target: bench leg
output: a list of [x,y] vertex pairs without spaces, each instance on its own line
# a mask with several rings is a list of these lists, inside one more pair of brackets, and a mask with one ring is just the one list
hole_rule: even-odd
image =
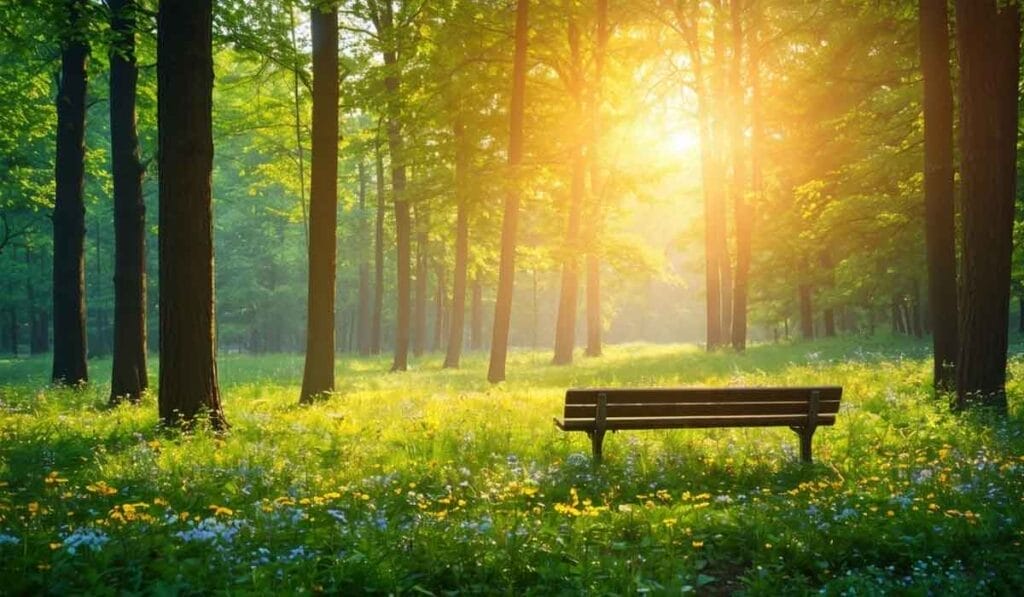
[[812,441],[815,430],[814,428],[801,428],[799,432],[800,440],[801,461],[809,464],[813,462],[812,457]]
[[588,431],[587,433],[591,440],[592,448],[593,460],[596,465],[602,462],[602,446],[605,434],[605,431]]

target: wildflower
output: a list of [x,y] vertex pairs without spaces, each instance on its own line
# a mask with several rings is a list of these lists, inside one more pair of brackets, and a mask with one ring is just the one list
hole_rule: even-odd
[[235,512],[229,508],[216,505],[210,505],[209,508],[215,516],[232,516]]
[[12,535],[0,533],[0,546],[5,545],[15,545],[20,543],[20,539]]
[[86,486],[86,489],[91,492],[104,496],[109,496],[118,493],[117,489],[108,485],[105,481],[98,481],[97,483],[91,484]]
[[693,548],[698,549],[702,548],[704,544],[704,541],[693,540],[691,544]]
[[100,551],[102,548],[110,539],[108,535],[102,531],[97,529],[78,528],[64,539],[63,544],[67,552],[71,555],[75,555],[78,550],[85,547],[91,551]]

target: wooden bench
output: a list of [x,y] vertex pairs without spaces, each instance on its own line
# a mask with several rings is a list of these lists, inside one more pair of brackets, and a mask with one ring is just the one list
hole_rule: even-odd
[[749,427],[788,427],[800,435],[801,461],[812,462],[812,438],[817,427],[833,425],[839,409],[842,392],[842,387],[783,387],[779,388],[721,388],[633,389],[571,389],[566,392],[564,419],[555,418],[555,424],[564,431],[583,431],[591,438],[594,461],[601,462],[603,438],[608,431],[658,429]]

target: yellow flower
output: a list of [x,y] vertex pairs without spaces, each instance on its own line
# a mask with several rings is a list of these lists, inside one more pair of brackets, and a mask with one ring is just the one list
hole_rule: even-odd
[[168,506],[169,504],[167,501],[160,497],[158,497],[153,500],[154,505],[159,506]]
[[675,526],[677,522],[677,518],[667,518],[662,521],[663,525],[667,527],[671,528]]
[[118,493],[117,489],[108,485],[105,481],[99,481],[94,484],[87,485],[86,489],[91,492],[99,494],[99,495],[108,496]]
[[58,542],[50,542],[49,546],[51,550],[55,550],[59,549],[62,545],[62,543]]
[[692,547],[698,549],[702,548],[704,544],[704,541],[701,541],[696,540],[692,541]]
[[215,516],[232,516],[235,512],[229,508],[216,505],[210,505],[209,508]]

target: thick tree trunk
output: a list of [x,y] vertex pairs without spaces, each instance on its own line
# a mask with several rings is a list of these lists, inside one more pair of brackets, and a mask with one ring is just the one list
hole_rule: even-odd
[[416,242],[416,271],[413,302],[413,323],[412,346],[413,354],[418,357],[423,355],[427,342],[427,296],[429,281],[429,240],[428,236],[429,224],[428,211],[423,203],[417,205],[415,210]]
[[377,194],[374,241],[374,268],[375,272],[374,285],[373,312],[371,330],[371,353],[375,355],[382,353],[382,327],[384,295],[384,228],[385,206],[385,188],[383,159],[379,139],[375,144]]
[[211,183],[213,150],[212,131],[212,92],[213,80],[211,0],[162,0],[159,6],[157,51],[159,138],[159,239],[160,325],[159,414],[165,425],[191,424],[201,411],[206,411],[214,428],[223,430],[227,425],[221,407],[217,377],[214,296],[214,260],[212,230]]
[[110,401],[113,405],[124,399],[137,403],[148,386],[146,335],[146,289],[145,206],[142,193],[143,168],[139,156],[139,145],[136,127],[136,89],[138,74],[135,55],[136,0],[110,0],[112,41],[110,55],[110,119],[113,180],[115,240],[115,301],[113,355]]
[[[744,91],[742,80],[744,33],[742,25],[743,0],[732,0],[731,11],[733,46],[731,91],[730,95],[734,106],[732,124],[730,133],[733,163],[733,196],[737,261],[734,276],[733,311],[731,337],[733,348],[738,351],[745,351],[747,338],[747,309],[753,221],[753,207],[747,203],[745,182],[747,173],[744,166],[744,149],[743,120],[738,115],[743,114],[744,102]],[[751,168],[751,181],[755,196],[760,194],[761,175],[760,168],[760,125],[757,111],[760,104],[759,67],[757,52],[750,52],[748,59],[748,75],[752,89],[751,114],[752,127]]]
[[951,81],[947,0],[919,0],[921,62],[924,81],[924,155],[925,230],[928,276],[928,299],[933,340],[933,385],[938,390],[953,391],[956,380],[955,367],[958,349],[957,276],[954,215],[953,120],[954,107]]
[[960,349],[957,361],[957,408],[964,408],[975,403],[992,407],[1005,414],[1007,406],[1005,391],[1010,287],[1015,194],[1018,127],[1018,91],[1021,24],[1019,6],[1016,1],[1000,2],[993,0],[957,0],[956,9],[960,71],[960,125],[963,234],[960,293]]
[[805,284],[799,286],[800,321],[802,338],[806,340],[810,340],[814,338],[814,320],[812,298],[812,286]]
[[468,270],[469,244],[469,226],[470,206],[466,186],[469,162],[469,149],[465,137],[465,127],[461,115],[456,118],[453,130],[455,153],[455,165],[454,182],[457,210],[455,256],[451,317],[448,341],[444,368],[459,368],[463,344]]
[[583,207],[585,164],[581,145],[573,148],[571,185],[567,231],[562,264],[561,289],[556,322],[553,365],[567,365],[572,363],[575,340],[578,302],[579,272],[579,238]]
[[493,325],[488,380],[492,383],[504,381],[506,376],[506,363],[511,319],[515,269],[515,260],[520,198],[517,176],[523,157],[528,33],[528,20],[529,0],[517,0],[514,50],[513,83],[510,111],[509,163],[512,181],[507,193],[504,208],[498,287]]
[[311,12],[313,75],[312,152],[311,160],[309,269],[307,307],[306,359],[300,402],[309,403],[334,391],[336,263],[337,243],[337,176],[339,131],[338,46],[338,17],[336,8],[328,10],[314,6]]
[[75,385],[88,382],[85,289],[84,243],[85,238],[84,173],[85,146],[84,141],[86,106],[88,47],[85,36],[87,3],[83,0],[65,0],[68,33],[61,50],[61,73],[57,101],[56,182],[55,205],[53,215],[53,301],[54,347],[52,377],[53,383]]
[[371,352],[371,314],[369,242],[370,233],[369,228],[369,220],[366,207],[367,183],[367,176],[365,163],[360,161],[358,165],[359,185],[359,245],[358,250],[360,255],[357,318],[357,345],[360,356],[368,356]]

